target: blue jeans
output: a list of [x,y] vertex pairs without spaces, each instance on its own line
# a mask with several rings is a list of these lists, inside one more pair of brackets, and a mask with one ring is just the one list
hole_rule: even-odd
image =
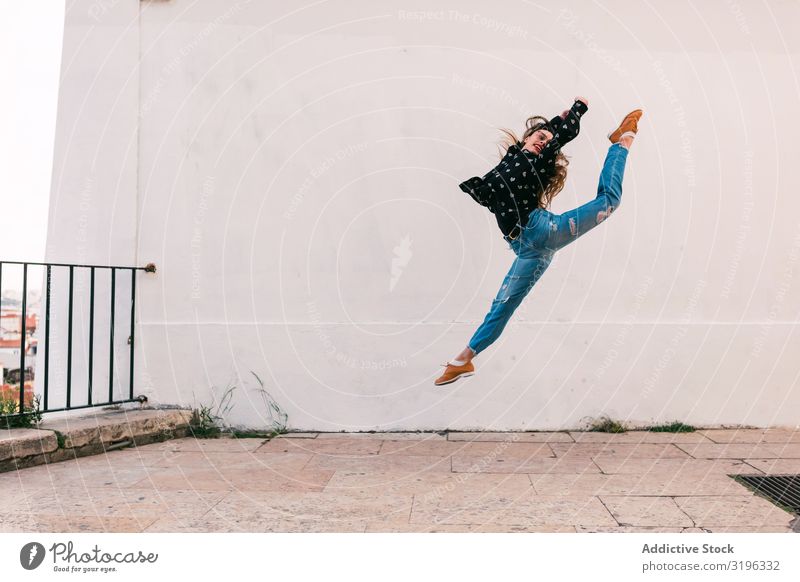
[[516,309],[550,264],[555,252],[589,231],[602,222],[620,205],[624,172],[628,150],[617,143],[609,148],[600,177],[596,199],[560,215],[541,209],[535,209],[530,215],[527,224],[516,239],[505,238],[515,253],[516,257],[482,324],[467,344],[476,355],[493,343],[500,335]]

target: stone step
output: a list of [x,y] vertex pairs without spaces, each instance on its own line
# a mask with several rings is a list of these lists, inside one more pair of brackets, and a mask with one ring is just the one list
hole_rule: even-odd
[[35,428],[0,429],[0,472],[9,471],[42,464],[62,461],[106,452],[120,448],[142,445],[177,438],[182,438],[191,434],[189,427],[192,411],[188,409],[158,409],[154,408],[118,409],[105,408],[78,416],[45,419]]

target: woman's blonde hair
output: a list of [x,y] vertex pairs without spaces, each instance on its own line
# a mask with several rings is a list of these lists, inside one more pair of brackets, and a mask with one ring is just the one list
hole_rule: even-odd
[[[567,175],[567,167],[569,163],[567,156],[560,152],[556,155],[554,172],[544,186],[543,191],[537,194],[537,205],[543,209],[547,209],[553,199],[564,187]],[[501,158],[512,144],[523,148],[522,142],[538,130],[543,129],[550,131],[548,120],[540,116],[531,116],[526,121],[526,128],[521,139],[518,139],[514,132],[504,128],[499,129],[504,135],[499,145]]]

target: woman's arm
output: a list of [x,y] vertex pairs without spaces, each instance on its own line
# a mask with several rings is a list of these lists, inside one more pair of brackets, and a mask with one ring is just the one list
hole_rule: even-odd
[[580,128],[580,118],[588,109],[586,100],[579,97],[575,101],[570,109],[565,111],[562,115],[554,119],[553,136],[538,154],[526,148],[522,148],[529,163],[525,169],[530,175],[526,177],[528,181],[537,184],[540,188],[544,188],[554,172],[556,158],[562,147],[578,135]]
[[[566,118],[570,111],[569,109],[563,111],[560,115],[553,118],[548,122],[552,127],[556,127],[560,122]],[[574,99],[574,101],[580,101],[588,108],[588,99],[579,96]]]
[[577,97],[570,109],[565,111],[562,115],[550,122],[554,131],[553,141],[557,140],[560,148],[574,139],[578,134],[580,130],[580,119],[588,110],[588,101],[581,97]]
[[553,131],[553,138],[549,141],[538,155],[530,150],[524,150],[530,154],[529,158],[548,161],[555,158],[555,156],[562,147],[574,139],[578,134],[580,130],[580,119],[588,110],[588,103],[586,99],[581,97],[577,97],[571,108],[565,111],[559,116],[554,117],[549,123]]

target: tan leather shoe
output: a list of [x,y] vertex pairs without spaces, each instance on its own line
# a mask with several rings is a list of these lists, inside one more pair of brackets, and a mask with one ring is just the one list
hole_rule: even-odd
[[623,120],[617,129],[608,134],[609,140],[613,143],[618,143],[623,134],[629,132],[635,134],[638,130],[637,124],[643,113],[643,112],[640,108],[629,113]]
[[455,366],[447,362],[445,372],[433,383],[437,386],[445,385],[454,382],[460,378],[472,376],[474,373],[474,365],[470,362],[465,363],[463,366]]

